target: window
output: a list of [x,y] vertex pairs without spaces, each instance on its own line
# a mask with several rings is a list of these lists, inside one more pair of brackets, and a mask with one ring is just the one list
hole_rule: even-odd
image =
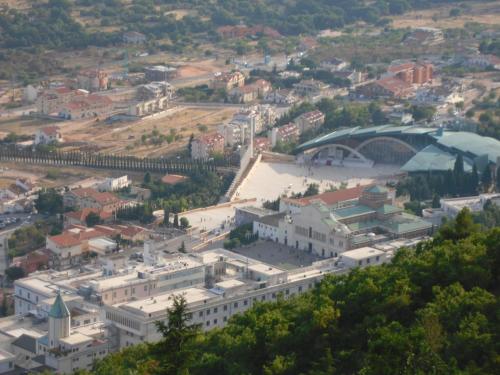
[[358,261],[358,265],[361,266],[362,265],[362,261]]
[[244,306],[247,306],[248,304],[248,300],[245,299],[244,302]]
[[366,261],[367,264],[371,263],[370,262],[370,258],[367,258]]
[[147,291],[147,285],[144,286],[144,291]]
[[272,298],[275,299],[276,297],[276,293],[272,293]]
[[227,305],[224,305],[223,310],[226,311],[227,311]]
[[227,320],[227,316],[224,316],[223,319],[224,322],[228,321]]
[[210,309],[208,309],[207,308],[206,313],[207,316],[210,315]]
[[199,317],[203,317],[203,311],[200,311],[199,313]]
[[265,301],[266,298],[264,294],[262,297],[261,295],[261,301]]
[[135,294],[135,288],[132,288],[131,290],[131,294]]
[[126,289],[124,290],[125,296],[128,296],[128,290]]
[[300,286],[298,288],[298,292],[302,292],[303,288],[304,287]]
[[210,321],[206,321],[206,325],[207,327],[210,326]]
[[238,302],[235,302],[234,304],[234,308],[238,308]]
[[216,307],[212,310],[215,310],[212,312],[217,313],[218,312],[218,308]]
[[380,258],[379,256],[376,256],[376,261],[378,262]]
[[216,319],[214,319],[213,322],[213,324],[217,324],[218,320]]
[[289,295],[290,291],[289,293],[289,289],[286,289],[285,292],[286,295]]

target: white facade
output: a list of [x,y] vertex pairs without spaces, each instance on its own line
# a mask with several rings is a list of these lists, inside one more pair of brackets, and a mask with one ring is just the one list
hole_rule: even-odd
[[350,268],[364,267],[382,264],[388,262],[387,254],[383,251],[370,247],[365,247],[357,249],[348,251],[341,254],[339,261],[343,263]]
[[131,185],[131,181],[128,176],[129,175],[125,175],[117,178],[107,178],[99,185],[98,190],[101,191],[113,192],[127,187]]
[[0,374],[6,373],[10,371],[14,370],[14,365],[15,357],[13,354],[6,351],[0,349]]

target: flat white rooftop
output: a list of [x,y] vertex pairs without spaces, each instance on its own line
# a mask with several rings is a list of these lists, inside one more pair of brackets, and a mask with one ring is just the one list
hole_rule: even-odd
[[206,301],[221,297],[214,293],[206,289],[200,288],[188,288],[184,289],[181,289],[166,293],[161,294],[141,300],[115,305],[115,306],[135,314],[148,316],[149,314],[154,315],[159,315],[164,314],[166,310],[172,306],[174,296],[181,295],[185,297],[187,304],[195,304],[199,302]]
[[91,339],[93,338],[78,332],[74,332],[68,337],[61,339],[60,341],[64,343],[72,346],[82,344],[93,340]]
[[372,256],[379,256],[384,254],[384,252],[380,250],[370,247],[364,247],[344,252],[341,255],[342,258],[347,258],[355,260],[360,260],[365,259]]

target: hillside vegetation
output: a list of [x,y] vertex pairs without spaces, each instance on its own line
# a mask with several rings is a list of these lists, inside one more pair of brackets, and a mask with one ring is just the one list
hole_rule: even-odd
[[145,344],[129,348],[111,355],[96,365],[92,373],[105,375],[114,374],[261,374],[265,375],[304,374],[496,374],[499,367],[499,329],[500,227],[482,232],[467,211],[463,211],[454,222],[445,225],[434,240],[414,250],[401,250],[391,264],[354,271],[347,275],[327,277],[312,291],[288,300],[281,299],[274,303],[261,303],[245,313],[233,317],[225,328],[211,331],[204,334],[186,324],[185,302],[179,297],[169,313],[170,324],[158,324],[165,338],[157,344]]

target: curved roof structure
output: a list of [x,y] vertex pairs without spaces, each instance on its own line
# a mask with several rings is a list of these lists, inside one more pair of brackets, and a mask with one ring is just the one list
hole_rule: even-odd
[[[297,147],[296,152],[315,151],[331,145],[338,147],[342,145],[349,145],[356,152],[360,153],[365,158],[378,162],[384,162],[383,156],[392,152],[403,155],[403,151],[396,149],[391,150],[388,143],[383,141],[388,140],[395,144],[406,145],[405,156],[398,159],[403,165],[402,170],[409,172],[416,172],[433,170],[438,171],[445,171],[452,168],[459,153],[463,156],[465,169],[470,171],[474,162],[480,171],[489,163],[497,164],[500,159],[500,141],[493,138],[481,136],[475,133],[459,131],[444,131],[439,128],[429,128],[417,126],[401,126],[384,125],[365,128],[358,127],[341,129],[316,138]],[[375,151],[366,148],[365,146],[374,142],[380,142]]]
[[404,126],[383,125],[379,126],[365,128],[357,127],[340,129],[328,134],[324,135],[302,144],[297,147],[295,151],[300,152],[349,139],[355,139],[368,138],[382,136],[395,136],[410,135],[408,136],[431,135],[439,130],[435,128],[428,128],[416,126]]

